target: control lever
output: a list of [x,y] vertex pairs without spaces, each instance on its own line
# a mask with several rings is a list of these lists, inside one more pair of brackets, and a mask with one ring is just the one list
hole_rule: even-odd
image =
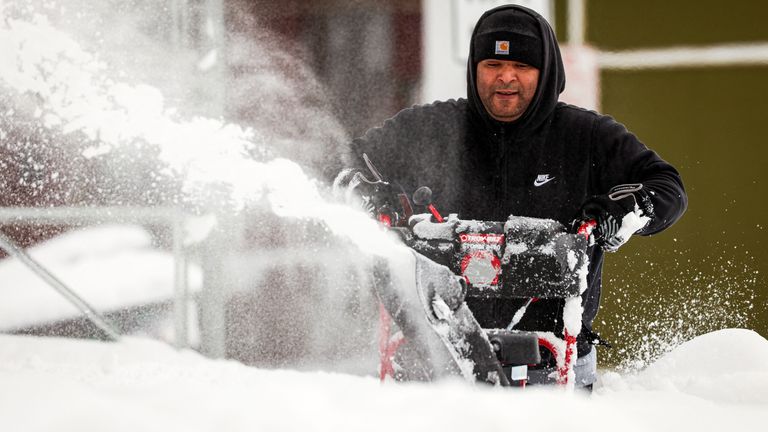
[[413,202],[418,205],[422,205],[426,207],[439,223],[445,222],[443,218],[434,206],[431,201],[432,197],[432,192],[430,188],[426,186],[421,186],[414,192],[413,197]]

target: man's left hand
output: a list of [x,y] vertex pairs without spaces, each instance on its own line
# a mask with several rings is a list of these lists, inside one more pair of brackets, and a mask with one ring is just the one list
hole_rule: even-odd
[[581,220],[595,220],[597,224],[593,231],[595,242],[603,249],[608,252],[615,252],[621,246],[628,241],[632,234],[642,231],[650,223],[654,215],[652,202],[648,193],[642,184],[626,184],[613,187],[607,194],[594,196],[587,200],[581,207]]

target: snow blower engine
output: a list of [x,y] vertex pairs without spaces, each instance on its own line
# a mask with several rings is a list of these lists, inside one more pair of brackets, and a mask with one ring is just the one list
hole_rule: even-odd
[[[411,203],[406,194],[385,180],[365,154],[364,159],[375,180],[371,181],[360,174],[355,181],[362,185],[361,194],[368,209],[381,222],[397,232],[407,246],[427,258],[446,267],[460,277],[464,298],[479,301],[495,299],[515,299],[522,306],[512,315],[506,328],[481,329],[504,375],[500,381],[502,385],[525,386],[534,373],[538,377],[530,382],[551,382],[572,386],[575,378],[573,369],[576,358],[576,337],[581,331],[581,294],[586,287],[588,240],[595,222],[584,222],[574,233],[555,220],[511,216],[505,221],[487,221],[461,220],[456,213],[443,217],[431,202],[431,189],[422,186],[413,193],[413,204],[428,211],[422,214],[413,214]],[[515,329],[530,305],[542,299],[560,299],[562,305],[562,327],[555,331],[551,328],[521,331]],[[385,307],[381,308],[382,330],[386,333],[380,341],[381,360],[380,377],[395,376],[397,368],[392,363],[398,348],[404,343],[402,335],[391,335],[390,329],[393,312]]]

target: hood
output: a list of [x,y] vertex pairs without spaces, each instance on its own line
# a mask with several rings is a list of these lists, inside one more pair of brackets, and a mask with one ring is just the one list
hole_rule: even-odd
[[[537,129],[552,113],[565,86],[565,77],[564,68],[556,36],[548,22],[540,15],[534,11],[525,7],[517,5],[506,5],[489,10],[483,14],[474,28],[470,44],[467,74],[467,97],[471,113],[493,130],[499,130],[505,128],[512,128],[521,136],[528,135]],[[501,11],[512,9],[532,16],[538,24],[541,42],[542,64],[537,89],[533,99],[525,113],[518,120],[508,123],[498,121],[492,118],[485,109],[478,95],[476,84],[476,65],[474,61],[474,42],[482,22],[492,15]]]

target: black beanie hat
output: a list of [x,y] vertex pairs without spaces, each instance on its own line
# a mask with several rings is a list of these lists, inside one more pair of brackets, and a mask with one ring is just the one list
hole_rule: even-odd
[[490,59],[519,61],[540,69],[543,63],[542,46],[540,35],[539,24],[533,16],[516,9],[504,9],[489,15],[481,22],[473,41],[473,61],[475,65],[483,60]]

